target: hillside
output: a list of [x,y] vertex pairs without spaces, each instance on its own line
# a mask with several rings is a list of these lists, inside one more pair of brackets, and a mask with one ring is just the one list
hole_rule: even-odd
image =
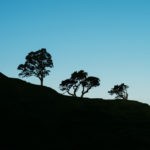
[[0,96],[1,94],[0,107],[1,120],[0,129],[0,149],[16,150],[37,149],[45,150],[54,149],[76,150],[91,149],[95,150],[100,149],[104,150],[109,149],[120,149],[118,150],[130,149],[143,150],[150,149],[150,106],[135,101],[111,100],[94,99],[82,98],[84,99],[65,96],[61,95],[51,88],[34,85],[26,82],[19,79],[9,78],[0,73]]

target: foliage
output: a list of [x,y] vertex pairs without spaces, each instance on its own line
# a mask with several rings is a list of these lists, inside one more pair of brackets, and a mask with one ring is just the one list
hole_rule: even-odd
[[[76,70],[74,73],[73,72],[70,78],[65,80],[61,82],[60,87],[61,90],[67,92],[69,95],[74,96],[76,97],[77,95],[77,93],[80,87],[82,87],[81,97],[85,96],[83,95],[87,93],[88,93],[91,88],[95,87],[100,85],[100,81],[99,78],[95,77],[88,77],[88,73],[83,70],[81,70],[77,72]],[[72,90],[73,92],[70,91]]]
[[99,78],[90,76],[91,77],[86,78],[85,80],[81,82],[82,88],[83,88],[81,97],[83,97],[84,94],[88,93],[91,88],[96,87],[100,85],[100,81]]
[[116,94],[117,96],[116,97],[117,99],[120,98],[127,100],[128,98],[127,88],[129,88],[129,86],[128,86],[123,83],[119,85],[115,85],[114,88],[113,88],[109,91],[107,92],[111,95]]
[[30,52],[26,57],[26,60],[24,64],[20,64],[18,67],[18,70],[21,70],[21,73],[19,73],[19,76],[26,77],[35,76],[40,79],[41,83],[41,86],[43,86],[43,79],[48,75],[49,75],[50,70],[46,68],[52,68],[53,66],[53,62],[51,56],[46,50],[47,49],[43,48],[34,52]]

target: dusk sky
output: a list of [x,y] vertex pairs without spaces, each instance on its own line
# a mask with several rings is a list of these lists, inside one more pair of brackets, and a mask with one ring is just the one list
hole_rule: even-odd
[[[146,103],[150,103],[150,23],[150,0],[0,0],[0,72],[1,72],[10,77],[18,78],[17,66],[20,64],[25,62],[25,57],[29,52],[38,50],[45,47],[52,56],[54,66],[51,70],[50,76],[46,77],[44,81],[44,85],[51,87],[60,92],[59,87],[60,82],[65,79],[70,77],[71,73],[82,69],[88,72],[89,76],[95,76],[100,78],[101,82],[100,86],[92,89],[86,97],[104,98],[109,99],[115,97],[109,95],[108,91],[116,84],[124,83],[129,85],[128,94],[129,92],[129,99],[137,100]],[[36,84],[40,84],[40,81],[34,77],[28,78],[22,79]]]

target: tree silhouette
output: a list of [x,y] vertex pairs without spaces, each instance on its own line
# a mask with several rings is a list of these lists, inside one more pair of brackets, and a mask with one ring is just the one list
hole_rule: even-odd
[[70,79],[65,79],[67,80],[62,81],[60,85],[60,89],[63,91],[66,91],[69,95],[74,96],[76,96],[75,92],[73,93],[70,92],[71,88],[74,87],[75,83],[76,82]]
[[76,70],[74,73],[72,73],[70,78],[65,80],[61,82],[60,86],[60,90],[67,92],[69,95],[74,96],[76,97],[77,95],[77,93],[80,87],[82,87],[81,97],[85,96],[83,95],[87,93],[88,93],[91,88],[94,87],[99,86],[100,84],[100,80],[98,78],[94,77],[87,77],[88,75],[88,73],[83,70],[81,70],[77,72]]
[[51,56],[46,50],[47,49],[43,48],[34,52],[30,52],[26,57],[26,60],[24,64],[20,64],[18,67],[18,70],[21,70],[21,73],[19,73],[19,76],[24,77],[36,76],[36,77],[40,79],[41,85],[42,87],[43,85],[43,79],[48,75],[49,75],[50,70],[47,68],[52,68],[53,66],[53,62]]
[[79,89],[80,86],[83,80],[84,81],[85,80],[88,74],[86,74],[88,73],[83,71],[85,70],[81,70],[79,71],[77,73],[77,71],[72,74],[71,76],[71,80],[73,80],[75,84],[73,85],[74,95],[74,96],[78,96],[76,94]]
[[113,88],[109,91],[107,92],[111,95],[116,94],[117,95],[116,98],[120,98],[126,100],[128,99],[127,87],[128,88],[130,87],[128,86],[123,83],[119,85],[115,85],[114,88]]
[[83,95],[89,92],[89,90],[93,88],[94,87],[96,87],[100,85],[100,81],[99,78],[90,76],[91,77],[86,78],[85,80],[81,82],[82,88],[82,92],[81,97],[85,96]]

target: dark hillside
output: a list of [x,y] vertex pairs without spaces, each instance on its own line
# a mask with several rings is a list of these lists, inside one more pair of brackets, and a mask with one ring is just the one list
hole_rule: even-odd
[[128,149],[145,150],[150,149],[150,108],[147,104],[143,104],[135,101],[111,100],[76,98],[61,95],[51,88],[34,85],[18,79],[9,78],[0,73],[0,112],[1,116],[0,133],[0,149],[16,150],[37,149],[45,150],[54,149],[76,150],[91,149],[96,150],[117,149],[121,150]]

